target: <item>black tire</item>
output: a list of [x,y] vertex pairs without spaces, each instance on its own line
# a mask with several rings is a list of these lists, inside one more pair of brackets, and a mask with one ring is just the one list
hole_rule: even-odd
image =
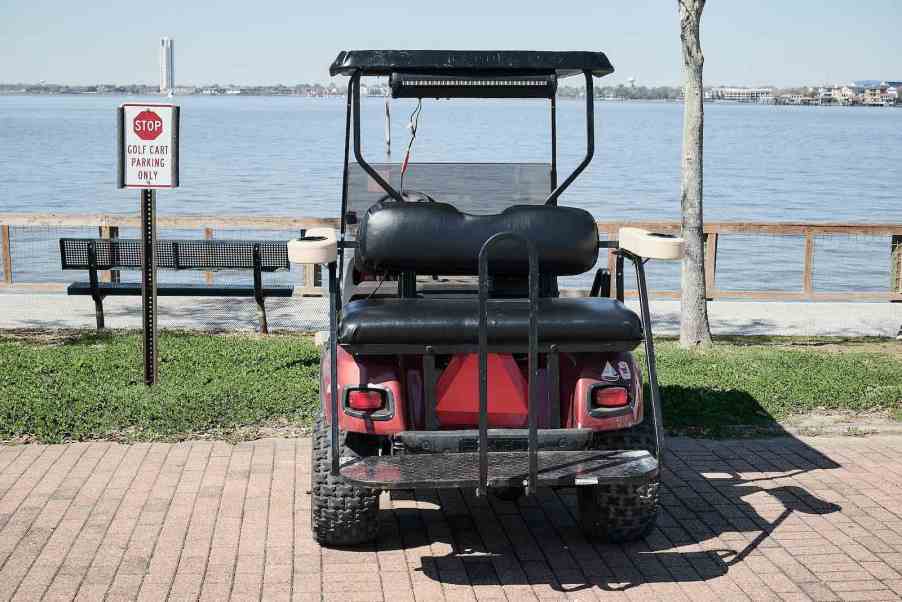
[[[379,490],[353,486],[340,477],[331,475],[330,452],[330,429],[320,414],[316,420],[312,434],[311,467],[311,527],[315,541],[326,546],[348,546],[371,542],[376,538],[378,529]],[[342,433],[339,440],[343,455],[356,454],[352,447],[359,448],[359,445],[348,446],[347,433]]]
[[499,487],[490,489],[490,493],[500,500],[507,502],[514,502],[524,495],[525,491],[524,487],[520,486],[511,486],[509,487]]
[[645,450],[654,455],[657,451],[657,442],[650,415],[646,414],[642,422],[630,428],[612,431],[601,431],[595,432],[591,446],[593,450]]
[[[642,539],[652,531],[656,522],[659,506],[659,476],[645,483],[636,485],[615,485],[577,486],[577,497],[579,517],[582,528],[590,537],[609,543],[622,543]],[[655,433],[650,416],[646,416],[641,423],[631,428],[614,431],[596,433],[592,446],[595,450],[644,450],[655,455],[657,448]]]

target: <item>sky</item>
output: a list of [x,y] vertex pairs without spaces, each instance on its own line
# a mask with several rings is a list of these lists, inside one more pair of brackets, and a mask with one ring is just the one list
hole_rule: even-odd
[[[394,1],[226,0],[203,2],[192,0],[105,0],[1,0],[0,5],[0,82],[46,82],[73,84],[122,83],[159,83],[159,37],[167,35],[175,39],[176,85],[240,84],[251,85],[329,82],[328,67],[340,49],[376,48],[575,50],[600,50],[607,54],[617,72],[598,83],[624,83],[633,76],[638,85],[679,85],[682,79],[677,0],[588,0],[572,1],[446,0]],[[709,0],[702,21],[702,43],[705,56],[705,83],[713,85],[813,85],[865,79],[902,79],[902,0],[753,0]]]

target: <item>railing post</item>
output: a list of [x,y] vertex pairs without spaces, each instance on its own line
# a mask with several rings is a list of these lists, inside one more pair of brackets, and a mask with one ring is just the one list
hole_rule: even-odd
[[[102,225],[99,228],[99,234],[101,239],[110,240],[118,238],[119,234],[119,230],[118,226]],[[119,270],[106,270],[101,273],[101,282],[117,283],[120,282],[120,274]],[[113,262],[115,263],[115,257]]]
[[890,288],[891,292],[902,293],[902,234],[891,236],[891,275]]
[[316,268],[316,265],[312,264],[304,264],[304,294],[311,294],[315,287],[315,280],[314,276]]
[[12,259],[10,245],[10,229],[9,225],[4,224],[0,226],[0,255],[2,255],[3,275],[3,280],[6,285],[12,284],[13,280]]
[[718,236],[718,232],[710,232],[705,234],[705,277],[706,299],[709,300],[713,299],[716,289],[716,268],[717,256]]
[[813,230],[809,228],[805,230],[805,248],[803,272],[803,292],[806,298],[811,299],[814,291],[813,282],[813,270],[814,248],[815,242]]
[[[204,273],[205,277],[205,281],[207,285],[212,285],[214,280],[214,274],[211,270]],[[204,240],[212,240],[214,235],[212,228],[206,227],[204,230]]]

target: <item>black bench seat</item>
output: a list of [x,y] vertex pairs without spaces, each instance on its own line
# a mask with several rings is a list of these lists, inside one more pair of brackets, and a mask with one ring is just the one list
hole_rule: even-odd
[[[253,286],[243,285],[168,284],[158,284],[157,289],[158,296],[206,297],[242,297],[251,298],[255,297],[257,292]],[[97,284],[97,289],[105,296],[130,296],[141,295],[141,284],[137,282],[104,283]],[[260,291],[264,297],[292,297],[294,286],[264,286]],[[70,295],[91,295],[93,291],[90,282],[76,282],[69,285],[66,292]]]
[[[350,302],[343,310],[338,333],[338,344],[352,348],[363,346],[398,345],[443,347],[478,345],[478,299],[474,296],[450,298],[366,299]],[[634,349],[644,338],[640,318],[620,301],[604,298],[541,298],[538,307],[538,333],[540,348],[553,344],[564,350],[610,350],[625,351]],[[527,299],[490,299],[488,303],[488,331],[489,345],[499,347],[526,347],[528,340],[529,303]]]
[[[169,297],[238,297],[255,299],[260,315],[262,332],[268,332],[265,303],[266,297],[291,297],[295,291],[292,285],[264,285],[262,274],[290,270],[286,241],[260,240],[158,240],[156,244],[157,269],[180,271],[187,270],[211,272],[222,270],[252,272],[252,282],[245,285],[233,284],[157,283],[157,295]],[[106,239],[64,238],[59,241],[62,270],[88,270],[89,281],[72,283],[67,290],[69,295],[91,296],[94,301],[98,329],[104,328],[103,299],[109,296],[138,296],[143,292],[139,282],[119,282],[118,275],[119,270],[142,270],[142,241],[137,239]],[[109,281],[101,282],[98,271],[110,271]]]

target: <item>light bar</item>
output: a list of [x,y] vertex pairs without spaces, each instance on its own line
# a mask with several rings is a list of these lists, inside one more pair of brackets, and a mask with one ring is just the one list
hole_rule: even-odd
[[434,76],[396,73],[391,76],[390,84],[393,98],[551,98],[555,95],[557,82],[555,75],[512,76],[500,77]]

